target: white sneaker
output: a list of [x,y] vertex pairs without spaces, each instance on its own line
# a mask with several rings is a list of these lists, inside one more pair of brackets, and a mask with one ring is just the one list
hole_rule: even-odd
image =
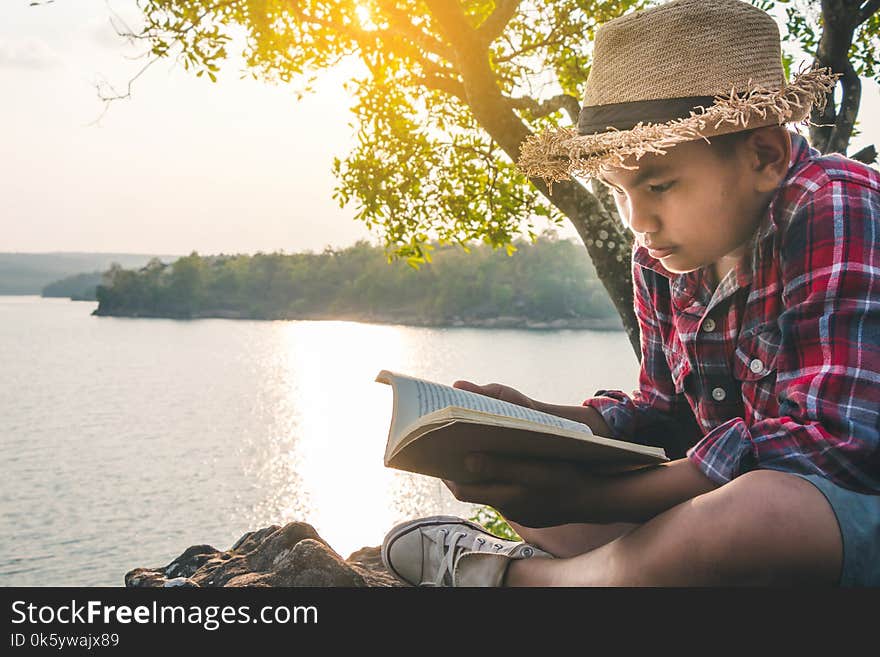
[[388,570],[400,579],[415,586],[483,587],[501,586],[510,560],[536,557],[553,558],[550,554],[526,543],[506,540],[492,534],[476,523],[450,516],[434,516],[405,522],[397,525],[386,535],[381,551],[382,560]]

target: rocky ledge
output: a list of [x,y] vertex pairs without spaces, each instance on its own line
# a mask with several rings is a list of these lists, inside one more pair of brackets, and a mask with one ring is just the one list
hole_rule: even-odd
[[403,585],[384,566],[381,560],[379,547],[364,547],[343,560],[308,523],[292,522],[284,526],[273,525],[256,531],[246,533],[227,550],[221,551],[209,545],[191,546],[166,566],[158,568],[136,568],[125,575],[125,587],[386,587]]

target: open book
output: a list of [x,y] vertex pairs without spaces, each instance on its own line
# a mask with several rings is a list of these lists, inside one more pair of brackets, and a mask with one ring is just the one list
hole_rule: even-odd
[[597,472],[607,473],[627,470],[668,460],[663,449],[597,436],[584,424],[486,396],[382,369],[375,380],[393,387],[393,412],[384,460],[385,466],[460,482],[474,481],[474,476],[464,468],[464,456],[470,452],[496,453],[514,457],[578,462]]

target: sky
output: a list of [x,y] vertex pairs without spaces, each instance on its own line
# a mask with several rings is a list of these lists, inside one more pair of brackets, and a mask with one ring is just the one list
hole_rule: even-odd
[[[137,15],[133,0],[58,0],[46,6],[29,7],[29,0],[1,0],[0,5],[0,143],[6,156],[0,159],[0,252],[80,251],[185,254],[194,250],[204,254],[319,250],[349,246],[361,238],[377,244],[379,238],[354,218],[355,206],[339,207],[333,196],[332,158],[345,156],[354,144],[350,98],[342,83],[358,71],[354,62],[323,74],[314,92],[298,100],[296,88],[240,78],[241,67],[227,63],[215,83],[197,77],[170,61],[158,62],[136,81],[131,99],[114,102],[105,113],[95,85],[103,79],[121,90],[143,64],[139,49],[117,36],[110,22],[111,9],[132,23]],[[864,134],[851,143],[852,150],[869,143],[880,145],[880,123],[866,119],[880,116],[880,91],[876,82],[864,81],[861,113]],[[574,229],[566,225],[559,236],[576,237]]]

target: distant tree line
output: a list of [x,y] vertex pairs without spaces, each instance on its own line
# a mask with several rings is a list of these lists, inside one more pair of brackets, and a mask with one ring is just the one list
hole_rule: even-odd
[[95,301],[97,288],[103,280],[102,271],[83,273],[66,277],[43,287],[41,297],[67,297],[76,301]]
[[[84,272],[104,272],[115,262],[129,268],[143,267],[154,255],[148,254],[71,252],[33,253],[18,253],[0,252],[0,295],[39,295],[46,286],[65,278],[74,276]],[[178,255],[154,254],[168,262],[173,261]],[[94,289],[90,294],[94,301]],[[95,286],[100,281],[96,279]]]
[[155,258],[140,270],[128,270],[114,264],[97,287],[98,315],[154,316],[179,318],[230,317],[269,319],[349,319],[424,324],[471,323],[504,316],[541,322],[580,319],[620,320],[580,245],[545,232],[534,243],[516,242],[511,254],[482,244],[465,253],[455,247],[435,244],[432,260],[417,269],[398,259],[389,263],[382,248],[362,241],[340,251],[329,248],[320,253],[199,256],[195,252],[168,265]]

